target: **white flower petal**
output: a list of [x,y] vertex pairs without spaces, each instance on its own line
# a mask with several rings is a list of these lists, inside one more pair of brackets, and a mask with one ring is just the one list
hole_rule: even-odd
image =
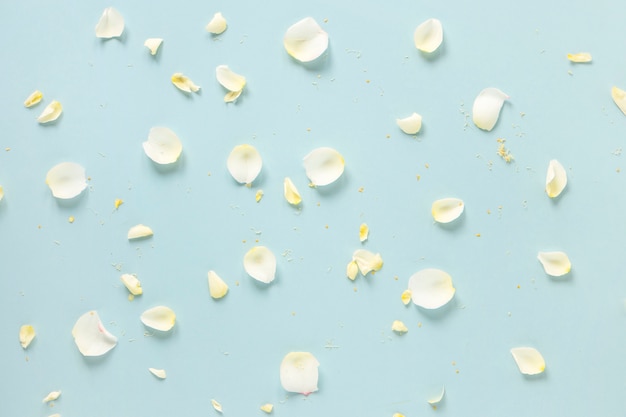
[[434,407],[441,402],[445,394],[445,388],[446,387],[442,386],[441,391],[436,395],[431,398],[427,401],[430,405]]
[[120,12],[110,6],[104,10],[100,19],[95,28],[96,37],[108,39],[121,36],[124,30],[124,19]]
[[214,409],[219,412],[222,413],[223,411],[222,407],[220,403],[214,399],[212,399],[211,402]]
[[24,106],[28,108],[33,106],[39,103],[43,98],[43,94],[40,90],[35,90],[34,92],[30,94],[26,100],[24,102]]
[[367,240],[369,235],[369,227],[366,223],[362,223],[359,228],[359,236],[360,242],[363,242]]
[[541,263],[543,267],[546,274],[557,277],[565,275],[571,271],[571,263],[566,253],[558,251],[553,252],[539,252],[537,258]]
[[37,120],[39,123],[43,124],[57,120],[63,111],[63,107],[59,101],[53,100],[43,111],[40,115]]
[[307,395],[318,390],[318,371],[319,363],[315,357],[309,352],[290,352],[284,358],[280,367],[280,378],[282,387],[287,391],[299,393]]
[[545,361],[541,353],[534,348],[530,347],[518,347],[511,349],[511,353],[521,373],[528,375],[535,375],[544,372],[546,366]]
[[267,403],[263,405],[260,408],[262,411],[268,414],[272,413],[274,405],[270,403]]
[[284,46],[289,55],[301,62],[309,62],[318,58],[327,50],[329,42],[328,34],[323,30],[313,18],[308,17],[299,21],[290,27],[286,32],[284,36]]
[[227,168],[234,179],[238,182],[244,184],[251,184],[259,174],[262,168],[262,159],[258,151],[253,146],[246,144],[236,146],[231,152],[227,160]]
[[168,331],[174,327],[176,320],[176,315],[173,310],[165,306],[157,306],[143,312],[140,318],[143,324],[153,329],[161,331]]
[[54,197],[62,199],[70,199],[79,195],[87,186],[87,182],[85,170],[81,165],[69,162],[64,162],[55,166],[48,171],[46,178],[46,183],[49,187]]
[[165,379],[167,376],[166,371],[162,369],[150,368],[148,368],[149,372],[153,374],[156,377],[160,379]]
[[217,12],[213,17],[206,27],[206,31],[216,35],[223,33],[227,28],[227,24],[226,20],[220,12]]
[[353,261],[355,261],[360,271],[363,276],[367,275],[370,271],[378,271],[382,268],[383,264],[383,259],[379,253],[374,254],[374,253],[364,249],[357,249],[353,254]]
[[142,224],[138,224],[138,225],[131,227],[128,232],[127,236],[128,240],[145,238],[153,235],[153,232],[151,228]]
[[438,49],[443,40],[443,30],[441,22],[437,19],[431,18],[419,25],[416,29],[414,35],[414,41],[416,48],[424,52],[431,53]]
[[99,356],[103,355],[115,347],[117,343],[117,338],[107,331],[104,327],[96,311],[89,311],[81,316],[76,322],[72,330],[72,335],[77,346],[80,352],[83,356]]
[[424,269],[413,274],[409,279],[408,288],[411,291],[413,303],[426,309],[436,309],[441,307],[448,303],[453,297],[455,292],[450,275],[443,271],[438,269]]
[[176,162],[180,156],[183,148],[180,140],[176,134],[171,130],[165,127],[152,127],[149,133],[148,140],[142,144],[145,154],[156,163],[161,164],[170,164]]
[[276,271],[276,257],[267,247],[261,246],[256,246],[251,249],[245,254],[243,262],[245,271],[253,278],[264,283],[269,283],[274,280]]
[[580,52],[582,53],[568,54],[567,53],[567,57],[571,62],[578,63],[587,63],[592,61],[592,57],[590,53],[584,52]]
[[172,83],[179,89],[183,91],[188,93],[195,92],[199,91],[201,87],[200,87],[193,83],[194,82],[182,73],[174,73],[171,78]]
[[61,391],[52,391],[41,401],[44,403],[46,403],[57,400],[60,396],[61,395]]
[[464,209],[464,203],[461,199],[455,198],[445,198],[433,202],[431,210],[432,215],[435,221],[441,223],[448,223],[453,221],[459,217],[463,213]]
[[225,94],[224,98],[224,102],[227,103],[233,102],[242,94],[243,90],[238,90],[240,91],[230,91]]
[[143,292],[140,282],[136,276],[132,274],[123,274],[120,279],[128,290],[132,295],[141,295]]
[[216,69],[216,76],[217,80],[223,87],[229,91],[224,100],[227,102],[231,102],[235,100],[241,93],[246,84],[246,79],[245,77],[234,72],[226,65],[219,65]]
[[567,174],[564,168],[561,163],[556,160],[551,160],[547,171],[546,180],[546,186],[545,188],[546,192],[550,198],[555,198],[559,196],[564,189],[567,184]]
[[35,331],[32,325],[23,325],[20,327],[19,336],[19,340],[21,345],[23,349],[26,349],[30,344],[32,342],[36,335]]
[[355,280],[356,277],[359,271],[358,265],[357,265],[356,261],[353,260],[348,263],[346,270],[346,273],[347,277],[351,280]]
[[412,115],[402,119],[396,119],[396,122],[399,128],[405,133],[411,135],[418,133],[420,131],[422,124],[422,116],[416,113],[412,113]]
[[306,175],[314,186],[322,186],[330,184],[337,180],[343,174],[345,163],[344,159],[340,153],[333,148],[325,147],[321,147],[315,149],[303,158]]
[[284,196],[288,203],[295,206],[299,205],[303,201],[297,189],[290,178],[286,177],[284,180],[283,189],[284,187]]
[[212,270],[208,272],[208,281],[209,289],[211,297],[215,299],[219,299],[225,296],[229,289],[228,285]]
[[626,115],[626,91],[623,90],[615,86],[613,86],[611,92],[612,97],[615,103],[622,112]]
[[473,115],[473,121],[477,127],[484,130],[491,131],[497,122],[499,117],[500,112],[505,100],[509,98],[504,92],[496,88],[486,88],[479,93],[474,102],[472,111]]
[[396,320],[392,323],[392,331],[397,332],[395,333],[403,334],[408,332],[408,328],[406,326],[402,321]]
[[408,289],[405,289],[401,295],[401,300],[402,302],[405,306],[408,305],[412,298],[412,291]]
[[155,56],[157,52],[163,41],[163,39],[161,38],[149,38],[144,42],[144,46],[148,48],[150,51],[151,55]]

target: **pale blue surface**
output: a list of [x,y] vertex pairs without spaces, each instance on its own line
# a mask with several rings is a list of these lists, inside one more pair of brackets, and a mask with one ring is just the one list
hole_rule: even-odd
[[[58,2],[26,0],[0,4],[1,118],[0,163],[0,183],[7,193],[0,205],[1,298],[0,365],[5,383],[0,395],[0,414],[7,416],[154,416],[215,415],[210,398],[221,401],[225,416],[261,415],[260,404],[274,402],[276,416],[389,416],[393,414],[453,416],[619,416],[624,414],[625,367],[624,180],[622,149],[626,119],[609,97],[613,84],[626,89],[626,51],[623,24],[626,3],[616,1],[434,2],[409,1],[235,2]],[[458,292],[452,304],[435,314],[401,304],[399,297],[411,274],[424,267],[439,267],[451,273]],[[289,58],[281,45],[285,29],[302,17],[313,16],[331,36],[329,53],[315,68],[306,68]],[[310,396],[288,395],[280,386],[278,371],[282,356],[293,350],[311,351],[320,361],[320,391]],[[117,348],[99,360],[84,360],[69,334],[76,319],[90,309],[97,309],[107,328],[120,339]],[[346,173],[335,186],[309,189],[300,158],[317,146],[333,146],[346,157]],[[73,205],[56,202],[43,182],[49,167],[66,160],[82,163],[91,179],[89,188]],[[140,147],[152,126],[169,126],[184,144],[183,158],[172,171],[158,170]],[[265,168],[251,190],[236,184],[226,171],[226,157],[235,144],[252,143],[262,154]],[[511,95],[493,132],[479,131],[465,115],[479,91],[492,85]],[[242,257],[257,239],[278,257],[278,278],[265,289],[243,272]],[[429,17],[439,17],[445,29],[443,49],[429,59],[414,49],[412,38],[415,27]],[[169,337],[146,337],[138,316],[148,307],[165,304],[177,311],[178,323]],[[343,273],[353,251],[360,247],[381,253],[386,263],[380,273],[350,282]],[[249,79],[245,92],[236,105],[225,105],[213,69],[223,63]],[[536,379],[520,375],[508,349],[527,345],[537,347],[547,360],[547,372]],[[99,41],[92,31],[104,7],[113,5],[126,17],[124,40]],[[431,201],[450,195],[465,199],[464,217],[449,228],[432,224]],[[535,256],[541,250],[566,250],[574,269],[567,279],[548,279]],[[553,157],[565,164],[570,180],[564,195],[552,202],[543,191],[546,167]],[[207,270],[214,269],[230,284],[231,292],[220,303],[210,299],[206,281]],[[417,139],[401,134],[394,121],[415,111],[424,115],[424,127]],[[34,119],[53,98],[62,102],[65,110],[57,124],[41,127]],[[305,200],[301,212],[287,205],[281,194],[284,176],[291,176]],[[146,293],[130,302],[118,278],[121,273],[138,273]],[[201,94],[186,96],[171,85],[169,77],[182,71],[202,87]],[[135,244],[126,241],[127,228],[140,222],[152,226],[155,237]],[[230,27],[215,40],[203,30],[215,11],[222,11]],[[34,324],[38,337],[25,353],[18,344],[18,328],[25,323]],[[504,137],[516,161],[508,166],[496,154],[498,137]],[[443,383],[447,390],[444,403],[434,412],[425,401]],[[29,110],[20,104],[35,88],[44,91],[45,102]],[[574,66],[564,56],[579,51],[591,51],[594,63]],[[142,42],[150,36],[166,39],[156,58],[151,57]],[[40,402],[48,391],[64,391],[52,410]],[[396,318],[405,321],[410,333],[399,337],[389,330]],[[363,246],[358,242],[358,225],[367,221],[372,235]],[[169,377],[161,382],[148,374],[147,367],[165,368]],[[266,192],[260,204],[253,200],[258,187]],[[117,212],[112,207],[116,197],[125,201]]]

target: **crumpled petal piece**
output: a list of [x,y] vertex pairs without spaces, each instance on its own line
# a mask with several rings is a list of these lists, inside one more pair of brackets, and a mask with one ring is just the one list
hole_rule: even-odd
[[72,335],[77,346],[80,352],[83,356],[99,356],[103,355],[115,347],[117,343],[117,338],[107,331],[104,327],[97,312],[92,310],[82,315],[76,322],[72,330]]
[[256,193],[255,196],[255,200],[258,204],[260,202],[264,195],[264,194],[263,190],[259,189]]
[[220,403],[214,399],[212,399],[211,402],[214,409],[219,412],[222,413],[223,411],[222,407]]
[[149,372],[151,373],[156,377],[160,379],[166,379],[167,375],[165,370],[161,369],[152,368],[148,368]]
[[433,202],[431,210],[432,215],[435,221],[439,223],[448,223],[453,221],[459,217],[463,213],[464,209],[464,203],[461,199],[455,198],[445,198]]
[[443,40],[443,30],[441,22],[437,19],[431,18],[419,25],[414,32],[414,42],[417,49],[427,53],[431,53],[438,49]]
[[408,305],[412,298],[412,291],[408,289],[405,289],[401,295],[401,300],[402,302],[405,306]]
[[100,19],[95,28],[95,33],[98,38],[108,39],[121,36],[124,30],[124,19],[120,12],[110,6],[104,10]]
[[60,102],[54,99],[43,111],[38,118],[37,121],[42,124],[48,123],[57,120],[61,114],[63,110],[63,108]]
[[441,402],[445,394],[445,388],[446,387],[442,386],[441,391],[436,395],[428,400],[427,399],[428,404],[429,404],[434,408]]
[[229,289],[228,285],[218,276],[216,272],[212,270],[208,272],[208,281],[209,289],[211,297],[215,299],[219,299],[225,296]]
[[418,133],[420,131],[422,124],[422,116],[414,112],[409,116],[405,118],[400,119],[396,119],[396,122],[399,128],[405,133],[411,135]]
[[165,165],[176,162],[179,158],[182,152],[183,147],[181,142],[177,135],[170,129],[165,127],[154,127],[150,129],[148,140],[142,144],[145,153],[150,159],[156,163]]
[[216,69],[216,76],[217,80],[223,87],[229,91],[224,98],[224,102],[231,102],[237,99],[241,94],[246,84],[246,79],[245,77],[234,72],[226,65],[219,65]]
[[169,331],[174,327],[176,320],[176,315],[173,310],[165,306],[157,306],[143,312],[140,318],[143,324],[153,329],[161,331]]
[[406,326],[403,322],[399,320],[395,320],[392,324],[392,331],[397,332],[395,333],[403,334],[408,332],[408,328]]
[[150,51],[151,55],[155,56],[157,52],[163,41],[163,39],[161,38],[149,38],[144,42],[144,46],[148,48]]
[[215,35],[218,35],[224,32],[227,28],[227,22],[221,13],[222,12],[217,12],[210,21],[205,28],[207,32],[211,33]]
[[346,270],[346,274],[349,279],[354,281],[359,271],[358,265],[357,264],[355,260],[353,260],[348,263]]
[[188,93],[195,92],[199,91],[201,87],[193,83],[193,81],[186,76],[181,73],[174,73],[171,78],[172,83],[180,90]]
[[623,90],[615,86],[613,86],[611,92],[611,93],[613,100],[620,110],[626,115],[626,91]]
[[128,240],[138,239],[145,238],[149,237],[153,235],[153,232],[151,228],[142,224],[138,224],[138,225],[131,227],[128,232],[127,236]]
[[46,183],[50,189],[54,197],[62,199],[70,199],[79,195],[87,186],[87,182],[85,170],[81,165],[70,162],[64,162],[55,166],[48,171],[46,178]]
[[511,353],[521,373],[528,375],[535,375],[544,372],[546,366],[544,358],[539,351],[531,347],[519,347],[511,349]]
[[566,253],[558,251],[552,252],[539,252],[537,258],[541,263],[544,269],[545,273],[551,276],[558,277],[565,275],[571,271],[571,263]]
[[413,274],[409,279],[408,288],[412,294],[412,300],[414,304],[426,309],[436,309],[441,307],[448,303],[453,297],[455,293],[455,289],[453,286],[451,276],[444,271],[437,269],[424,269]]
[[257,178],[262,168],[262,159],[257,149],[252,146],[247,144],[246,144],[236,146],[231,152],[227,160],[227,167],[231,175],[237,182],[248,185],[251,185],[253,181]]
[[276,271],[276,257],[271,251],[271,250],[264,246],[255,246],[245,254],[243,262],[244,268],[247,274],[259,281],[265,283],[269,283],[274,280]]
[[584,52],[580,52],[582,53],[567,54],[567,58],[572,62],[577,63],[587,63],[592,61],[592,57],[590,53]]
[[550,198],[555,198],[559,196],[562,192],[567,184],[567,174],[564,168],[560,162],[556,160],[551,160],[547,171],[546,180],[546,186],[545,188],[546,192]]
[[303,158],[304,167],[308,178],[314,186],[322,186],[330,184],[337,180],[344,173],[345,161],[341,154],[333,148],[325,147],[321,147],[313,150]]
[[263,405],[260,408],[262,411],[268,414],[272,413],[274,405],[270,403],[267,403]]
[[33,106],[39,103],[43,98],[43,94],[40,90],[35,90],[34,92],[30,94],[26,100],[24,102],[24,106],[28,108]]
[[52,391],[41,401],[44,403],[46,403],[57,400],[60,396],[61,395],[61,391]]
[[367,240],[369,235],[369,227],[366,223],[362,223],[359,228],[359,236],[360,242],[363,242]]
[[34,328],[32,325],[23,325],[20,327],[19,336],[19,340],[22,347],[24,349],[28,348],[28,347],[35,337],[36,335]]
[[132,274],[123,274],[120,279],[128,290],[132,295],[141,295],[143,292],[140,282],[136,276]]
[[318,58],[327,50],[329,42],[329,38],[327,34],[312,17],[308,17],[301,20],[289,27],[284,36],[284,46],[288,54],[300,62],[309,62]]
[[497,88],[486,88],[480,92],[474,101],[472,113],[473,121],[478,128],[488,131],[491,131],[497,122],[499,117],[500,112],[505,100],[510,97]]
[[357,265],[359,270],[363,276],[367,275],[371,271],[377,272],[382,268],[383,264],[383,259],[379,253],[374,254],[374,253],[364,249],[357,249],[353,254],[353,261],[355,261]]
[[280,367],[280,378],[282,387],[287,391],[299,393],[307,395],[318,390],[318,371],[319,363],[315,357],[309,352],[290,352],[284,358]]
[[288,203],[295,206],[299,205],[302,201],[301,195],[299,193],[297,189],[290,178],[286,177],[284,180],[283,189],[284,187],[284,196]]

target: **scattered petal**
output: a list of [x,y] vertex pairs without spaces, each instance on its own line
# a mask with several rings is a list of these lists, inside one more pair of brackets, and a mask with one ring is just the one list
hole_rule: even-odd
[[153,232],[151,228],[142,224],[138,224],[138,225],[131,227],[128,232],[127,236],[128,240],[145,238],[153,235]]
[[157,306],[143,312],[140,318],[143,324],[153,329],[161,331],[169,331],[175,324],[176,320],[176,316],[173,310],[165,306]]
[[443,30],[441,22],[437,19],[431,18],[419,25],[416,29],[414,35],[414,42],[417,49],[427,53],[431,53],[438,49],[443,40]]
[[272,413],[274,405],[270,403],[266,403],[260,407],[261,410],[268,414]]
[[592,57],[590,53],[584,52],[580,52],[582,53],[568,54],[567,53],[567,57],[571,62],[578,63],[587,63],[592,61]]
[[620,88],[613,86],[611,92],[612,97],[615,103],[622,112],[626,115],[626,91],[620,89]]
[[347,277],[351,280],[355,280],[356,277],[359,271],[358,265],[357,264],[355,260],[353,260],[348,263],[347,267],[346,272]]
[[553,252],[539,252],[537,257],[543,266],[545,273],[551,276],[558,277],[565,275],[571,271],[571,263],[566,253],[557,251]]
[[379,253],[375,254],[367,250],[361,249],[357,249],[353,254],[353,261],[355,261],[360,271],[363,276],[367,275],[371,271],[377,272],[382,268],[383,264],[383,259]]
[[216,35],[223,33],[227,28],[227,24],[226,20],[220,12],[217,12],[213,17],[206,27],[206,31]]
[[182,143],[176,134],[168,128],[164,127],[154,127],[150,129],[148,140],[142,144],[145,154],[156,163],[161,164],[170,164],[176,162],[182,153]]
[[408,289],[406,291],[405,289],[401,295],[401,300],[402,302],[405,306],[408,305],[412,298],[412,291]]
[[333,148],[325,147],[321,147],[315,149],[303,158],[306,175],[314,186],[322,186],[330,184],[337,180],[343,174],[345,162],[341,154]]
[[413,303],[426,309],[436,309],[441,307],[448,303],[453,297],[455,292],[450,275],[443,271],[438,269],[424,269],[413,274],[409,279],[408,288],[411,292]]
[[245,271],[253,278],[264,283],[269,283],[274,280],[276,271],[276,257],[267,247],[261,246],[255,246],[245,254],[243,262]]
[[329,42],[328,34],[323,30],[313,18],[308,17],[301,20],[289,27],[284,36],[284,46],[289,55],[301,62],[309,62],[318,58],[327,50]]
[[0,186],[0,201],[2,201],[4,197],[4,190],[2,186]]
[[287,391],[299,393],[307,395],[318,390],[318,371],[319,363],[315,357],[309,352],[290,352],[284,358],[280,367],[280,378],[282,387]]
[[158,50],[164,40],[161,38],[149,38],[144,42],[144,46],[148,48],[153,56],[157,54]]
[[369,235],[369,228],[367,224],[366,223],[362,223],[359,228],[359,236],[360,242],[363,242],[367,240]]
[[476,126],[484,130],[491,131],[497,122],[499,117],[500,112],[505,100],[509,98],[504,92],[496,88],[487,88],[482,90],[476,98],[473,105],[473,120]]
[[229,289],[228,285],[212,270],[208,272],[208,281],[209,289],[211,297],[215,299],[219,299],[225,296]]
[[264,194],[263,190],[258,189],[255,195],[255,200],[257,203],[260,202]]
[[231,70],[227,65],[219,65],[216,69],[216,75],[217,81],[226,89],[230,91],[224,98],[224,102],[231,102],[237,99],[243,90],[246,84],[246,79],[244,76],[237,74]]
[[546,366],[544,358],[539,351],[531,347],[520,347],[511,349],[511,353],[521,373],[528,375],[535,375],[544,372]]
[[446,387],[442,386],[441,391],[435,396],[428,400],[427,399],[428,404],[429,404],[434,408],[441,402],[445,394],[445,388]]
[[402,321],[396,320],[392,323],[392,331],[397,332],[395,333],[403,334],[408,332],[408,328],[406,326]]
[[40,90],[35,90],[34,92],[30,94],[26,100],[24,102],[24,106],[28,108],[33,106],[39,103],[43,98],[43,94]]
[[43,111],[40,115],[37,120],[39,123],[43,124],[57,120],[61,114],[63,110],[63,108],[60,102],[54,99]]
[[19,336],[19,340],[21,345],[23,349],[26,349],[30,344],[32,342],[36,335],[35,331],[32,325],[23,325],[20,327]]
[[420,131],[422,124],[422,116],[416,113],[414,113],[406,118],[400,119],[396,119],[396,122],[400,129],[405,133],[411,135],[418,133]]
[[171,78],[172,83],[179,89],[183,91],[188,93],[195,92],[199,91],[201,87],[196,85],[187,77],[181,73],[174,73]]
[[116,199],[114,203],[114,206],[116,210],[124,203],[122,199]]
[[99,356],[103,355],[115,347],[117,343],[117,338],[107,331],[104,327],[96,311],[89,311],[81,316],[76,322],[72,330],[72,335],[77,346],[80,352],[83,356]]
[[164,379],[167,377],[166,372],[165,370],[161,369],[152,368],[148,368],[149,372],[150,372],[156,377],[160,379]]
[[214,399],[212,399],[211,402],[214,409],[219,412],[222,413],[223,411],[221,404]]
[[85,170],[81,165],[69,162],[64,162],[55,166],[48,171],[46,178],[46,183],[49,187],[54,197],[62,199],[70,199],[79,195],[87,186],[87,182]]
[[262,160],[258,151],[251,145],[244,144],[236,146],[231,152],[227,160],[227,167],[230,173],[237,182],[248,185],[250,184],[256,179],[260,172],[262,167]]
[[551,160],[547,171],[546,180],[546,186],[545,188],[546,192],[550,198],[555,198],[559,196],[562,192],[567,184],[567,174],[564,168],[560,162],[556,160]]
[[463,213],[464,209],[464,203],[461,199],[455,198],[446,198],[444,199],[436,200],[432,205],[431,212],[433,217],[436,222],[443,223],[447,223],[451,222],[459,217]]
[[124,274],[121,276],[121,280],[125,286],[132,295],[141,295],[143,292],[140,281],[138,279],[134,274]]
[[288,203],[295,206],[299,205],[303,201],[297,189],[290,178],[286,177],[284,180],[284,196]]
[[45,403],[46,403],[57,400],[60,396],[61,395],[61,391],[52,391],[44,398],[42,402]]
[[110,6],[104,10],[100,19],[95,28],[96,37],[108,39],[121,36],[124,30],[124,19],[120,12]]

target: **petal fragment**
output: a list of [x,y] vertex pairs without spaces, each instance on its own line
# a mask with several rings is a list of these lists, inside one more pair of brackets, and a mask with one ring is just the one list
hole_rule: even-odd
[[64,162],[55,166],[48,171],[46,178],[46,183],[49,187],[54,197],[62,199],[70,199],[79,195],[87,186],[87,182],[85,170],[81,165],[70,162]]
[[417,49],[427,53],[431,53],[438,49],[443,40],[443,30],[441,22],[437,19],[431,18],[420,24],[416,29],[414,35],[414,42]]
[[57,120],[61,114],[63,110],[63,108],[60,102],[54,99],[43,111],[38,118],[37,121],[42,124],[48,123]]
[[445,388],[443,385],[439,393],[428,400],[426,401],[434,408],[436,408],[437,404],[439,404],[442,400],[445,394]]
[[299,205],[302,201],[301,195],[299,193],[297,189],[290,178],[286,177],[284,180],[284,196],[288,203],[295,206]]
[[208,281],[209,289],[211,297],[215,299],[219,299],[225,296],[229,289],[228,285],[212,270],[208,272]]
[[222,413],[223,411],[222,407],[220,403],[214,399],[212,399],[211,402],[214,409],[219,412]]
[[57,400],[60,396],[61,395],[61,391],[52,391],[41,401],[44,403],[46,403]]
[[24,349],[28,348],[28,347],[35,337],[36,335],[35,331],[32,325],[23,325],[20,327],[19,336],[19,340],[22,347]]
[[411,113],[413,114],[405,118],[400,119],[396,119],[396,122],[399,128],[405,133],[411,135],[418,133],[420,131],[422,124],[422,116],[416,113]]
[[273,411],[273,404],[269,403],[266,403],[260,407],[261,410],[266,413],[269,414]]
[[615,86],[613,86],[611,92],[611,93],[613,100],[620,110],[626,115],[626,91],[623,90]]
[[315,357],[309,352],[290,352],[284,358],[280,367],[280,378],[282,387],[287,391],[299,393],[307,395],[318,390],[318,371],[319,363]]
[[142,224],[138,224],[138,225],[131,227],[128,232],[127,236],[128,240],[139,239],[148,237],[153,236],[153,232],[151,228]]
[[379,253],[374,254],[373,252],[367,250],[361,249],[357,249],[353,254],[353,261],[355,261],[357,265],[359,270],[363,276],[367,275],[371,271],[377,272],[382,268],[383,264],[383,259]]
[[28,108],[33,106],[39,103],[43,98],[43,94],[40,90],[35,90],[34,92],[30,94],[26,100],[24,102],[24,106]]
[[149,38],[144,42],[144,46],[148,48],[150,51],[151,55],[155,56],[157,52],[163,41],[163,39],[161,38]]
[[181,142],[177,135],[170,129],[165,127],[152,127],[149,132],[148,140],[142,144],[145,154],[156,163],[165,165],[176,162],[179,158],[182,152],[183,147]]
[[363,242],[367,240],[369,235],[369,228],[367,224],[366,223],[362,223],[359,228],[359,236],[360,242]]
[[345,161],[341,154],[333,148],[325,147],[321,147],[313,150],[303,158],[306,175],[314,186],[322,186],[330,184],[337,180],[344,172]]
[[395,333],[403,334],[408,332],[408,328],[406,326],[403,322],[399,320],[395,320],[392,324],[392,331],[397,332]]
[[223,33],[227,28],[227,22],[221,13],[222,12],[217,12],[210,21],[205,28],[207,32],[217,35]]
[[585,52],[581,52],[579,53],[569,54],[568,52],[567,57],[571,62],[578,63],[587,63],[592,61],[592,57],[590,53]]
[[464,203],[461,199],[455,198],[445,198],[443,199],[437,200],[432,204],[431,211],[433,217],[436,222],[441,223],[448,223],[453,221],[459,217],[463,213],[464,209]]
[[80,352],[83,356],[99,356],[103,355],[115,347],[117,343],[117,338],[107,331],[104,327],[97,312],[92,310],[82,315],[76,322],[72,330],[72,335],[77,346]]
[[539,252],[537,258],[541,263],[544,269],[545,273],[551,276],[558,277],[565,275],[571,271],[571,263],[566,253],[558,251],[553,252]]
[[236,146],[231,152],[227,160],[227,167],[231,175],[237,182],[248,185],[252,183],[258,176],[262,168],[262,159],[257,149],[252,146],[247,144],[245,144]]
[[274,280],[276,271],[276,257],[266,246],[255,246],[245,254],[243,262],[245,271],[253,278],[264,283],[269,283]]
[[309,62],[318,58],[327,50],[329,42],[329,38],[327,34],[312,17],[308,17],[301,20],[289,27],[284,36],[284,46],[288,54],[300,62]]
[[531,347],[519,347],[511,349],[511,353],[521,373],[528,375],[535,375],[544,372],[546,366],[544,358],[539,351]]
[[548,167],[546,178],[546,184],[545,188],[546,192],[550,198],[555,198],[559,196],[562,192],[567,184],[567,174],[564,168],[560,162],[556,160],[551,160]]
[[346,270],[346,274],[349,279],[354,281],[357,275],[358,275],[359,269],[357,264],[355,260],[353,260],[348,263]]
[[216,76],[217,80],[223,87],[229,91],[224,98],[224,102],[231,102],[238,98],[246,84],[246,79],[245,77],[234,72],[226,65],[219,65],[216,69]]
[[176,316],[173,310],[165,306],[157,306],[143,312],[140,318],[143,324],[153,329],[161,331],[168,331],[174,327],[176,320]]
[[260,189],[256,192],[255,196],[255,200],[258,204],[260,202],[263,197],[264,194],[263,190]]
[[161,369],[152,368],[148,368],[149,372],[153,374],[156,377],[160,379],[164,379],[167,377],[166,372],[165,370]]
[[408,305],[412,298],[412,291],[408,289],[405,289],[401,295],[401,300],[404,305]]
[[491,131],[497,122],[499,117],[500,112],[505,100],[509,98],[505,93],[498,89],[489,87],[481,91],[474,101],[472,113],[473,121],[478,128],[488,131]]
[[104,10],[100,19],[95,28],[95,33],[98,38],[108,39],[121,36],[124,30],[124,19],[120,12],[110,6]]
[[188,93],[195,92],[199,91],[201,87],[200,87],[193,83],[193,81],[186,76],[181,73],[174,73],[171,78],[172,83],[180,90]]
[[140,281],[138,279],[134,274],[123,274],[120,279],[128,290],[132,295],[141,295],[143,292]]
[[453,297],[455,293],[455,289],[452,284],[452,277],[444,271],[437,269],[424,269],[413,274],[409,279],[408,288],[411,292],[412,299],[413,303],[426,309],[436,309],[441,307],[448,303]]

